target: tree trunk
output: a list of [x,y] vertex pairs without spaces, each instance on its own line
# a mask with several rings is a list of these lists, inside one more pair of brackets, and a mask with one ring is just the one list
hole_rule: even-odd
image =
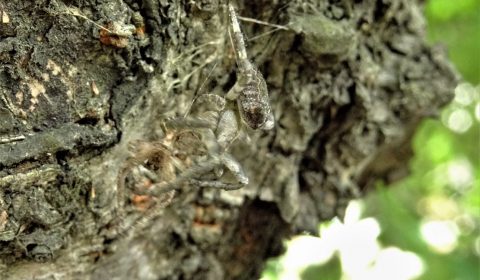
[[266,259],[282,252],[282,239],[301,231],[315,231],[318,223],[342,215],[349,200],[362,196],[378,179],[389,183],[404,176],[411,153],[409,141],[420,119],[432,115],[451,99],[457,77],[440,49],[428,47],[424,39],[424,20],[418,2],[411,0],[319,1],[254,1],[237,4],[238,15],[273,24],[269,26],[243,19],[241,23],[247,42],[248,55],[266,78],[276,123],[270,131],[252,130],[243,125],[239,136],[230,146],[228,152],[239,161],[249,178],[249,185],[232,191],[196,187],[187,182],[175,191],[156,196],[138,194],[139,183],[145,188],[157,181],[138,178],[141,163],[166,181],[179,178],[206,157],[187,149],[174,155],[169,137],[187,131],[194,135],[200,128],[165,128],[169,119],[197,116],[190,108],[195,98],[206,93],[224,96],[236,81],[235,56],[230,43],[226,2],[213,0],[184,1],[148,0],[4,0],[0,28],[0,279],[252,279],[259,276]]

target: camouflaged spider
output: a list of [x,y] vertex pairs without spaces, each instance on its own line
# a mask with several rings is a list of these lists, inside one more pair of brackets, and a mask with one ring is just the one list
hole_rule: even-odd
[[238,121],[234,111],[230,109],[225,99],[217,95],[211,94],[205,94],[196,99],[192,116],[168,120],[165,124],[166,136],[162,141],[150,143],[142,141],[133,142],[133,156],[128,160],[129,164],[119,181],[119,187],[122,188],[128,174],[141,176],[153,182],[153,184],[147,184],[148,188],[141,184],[135,184],[135,195],[149,195],[158,196],[164,193],[181,188],[186,183],[193,186],[202,187],[209,187],[230,190],[238,189],[248,184],[248,179],[240,164],[227,152],[228,146],[236,139],[238,132]]
[[[234,7],[230,3],[228,7],[230,24],[229,32],[237,63],[237,81],[225,98],[214,94],[202,94],[195,100],[191,116],[173,119],[165,122],[166,135],[172,135],[168,141],[158,142],[157,145],[149,146],[142,142],[139,149],[135,149],[139,156],[133,157],[129,160],[129,166],[123,174],[127,173],[135,165],[139,173],[155,183],[148,188],[137,188],[134,193],[157,196],[170,191],[178,189],[185,183],[199,187],[209,187],[227,190],[234,190],[247,185],[249,180],[240,164],[228,152],[228,147],[237,138],[241,124],[240,118],[250,128],[254,129],[271,130],[274,125],[274,119],[269,101],[266,83],[261,73],[248,59],[243,38]],[[161,156],[156,158],[158,167],[170,170],[168,177],[154,172],[141,164],[155,161],[153,156],[145,156],[153,150]],[[123,175],[118,188],[122,188],[127,175]]]

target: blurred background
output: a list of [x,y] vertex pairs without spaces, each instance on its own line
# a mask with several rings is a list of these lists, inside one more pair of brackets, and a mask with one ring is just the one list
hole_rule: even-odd
[[411,175],[390,187],[378,185],[377,190],[364,199],[352,202],[348,207],[344,223],[336,219],[319,225],[321,238],[310,236],[298,236],[286,242],[287,250],[285,255],[269,261],[261,279],[266,280],[286,279],[323,280],[347,279],[390,280],[424,279],[447,280],[480,280],[480,272],[480,0],[428,0],[425,5],[428,27],[428,40],[433,44],[442,44],[448,48],[449,57],[464,79],[456,88],[454,100],[442,112],[439,120],[427,120],[422,123],[413,140],[415,155],[410,162]]

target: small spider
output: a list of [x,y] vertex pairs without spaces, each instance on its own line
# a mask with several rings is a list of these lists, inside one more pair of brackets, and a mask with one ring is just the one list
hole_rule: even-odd
[[123,205],[123,189],[128,174],[137,175],[136,181],[142,181],[141,178],[147,178],[148,184],[134,184],[135,194],[156,196],[179,189],[185,184],[200,187],[208,187],[227,190],[239,189],[248,184],[249,179],[241,166],[228,151],[229,147],[239,134],[240,119],[252,129],[271,130],[274,125],[274,119],[269,101],[266,83],[261,73],[248,59],[243,38],[234,7],[229,3],[230,26],[229,31],[238,67],[236,83],[224,98],[214,94],[202,94],[193,102],[191,115],[185,117],[168,120],[165,124],[166,136],[162,141],[150,143],[146,142],[136,142],[132,150],[134,153],[119,176],[119,205]]
[[128,175],[136,177],[134,187],[135,195],[148,195],[157,196],[180,188],[185,184],[200,187],[208,187],[231,190],[240,188],[248,184],[248,178],[240,165],[227,151],[229,145],[237,138],[238,128],[237,117],[232,109],[227,108],[227,103],[225,99],[217,95],[211,94],[203,94],[195,102],[194,116],[172,119],[166,122],[165,126],[167,131],[166,136],[162,141],[154,142],[134,141],[132,145],[133,156],[129,159],[119,178],[119,205],[123,205],[123,193],[125,181]]

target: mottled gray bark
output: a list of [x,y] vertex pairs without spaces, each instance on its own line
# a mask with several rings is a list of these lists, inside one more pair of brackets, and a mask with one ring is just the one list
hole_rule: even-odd
[[[239,15],[287,27],[271,32],[275,27],[244,21],[242,25],[247,38],[269,33],[247,43],[248,54],[266,77],[276,121],[276,127],[269,132],[246,129],[229,149],[249,175],[250,185],[235,191],[200,189],[187,184],[174,195],[170,205],[164,208],[150,196],[143,205],[131,187],[132,175],[125,175],[139,163],[129,159],[129,143],[136,140],[158,143],[167,139],[162,124],[168,118],[186,115],[195,96],[206,93],[225,94],[235,82],[235,61],[228,37],[226,5],[220,0],[179,1],[149,0],[13,0],[3,2],[0,35],[0,279],[251,279],[258,276],[266,259],[281,252],[283,239],[298,231],[314,231],[319,222],[342,215],[349,200],[361,196],[377,180],[394,181],[406,174],[407,161],[411,155],[409,140],[419,121],[431,115],[450,100],[456,78],[442,51],[427,45],[424,39],[424,20],[418,3],[412,0],[318,1],[251,1],[239,4]],[[150,154],[136,157],[159,163],[154,172],[165,175],[170,164],[159,149],[155,158]],[[126,204],[121,211],[115,210],[119,180],[128,186],[120,200]],[[169,172],[172,179],[182,175],[178,172]],[[195,157],[187,153],[184,163]]]

